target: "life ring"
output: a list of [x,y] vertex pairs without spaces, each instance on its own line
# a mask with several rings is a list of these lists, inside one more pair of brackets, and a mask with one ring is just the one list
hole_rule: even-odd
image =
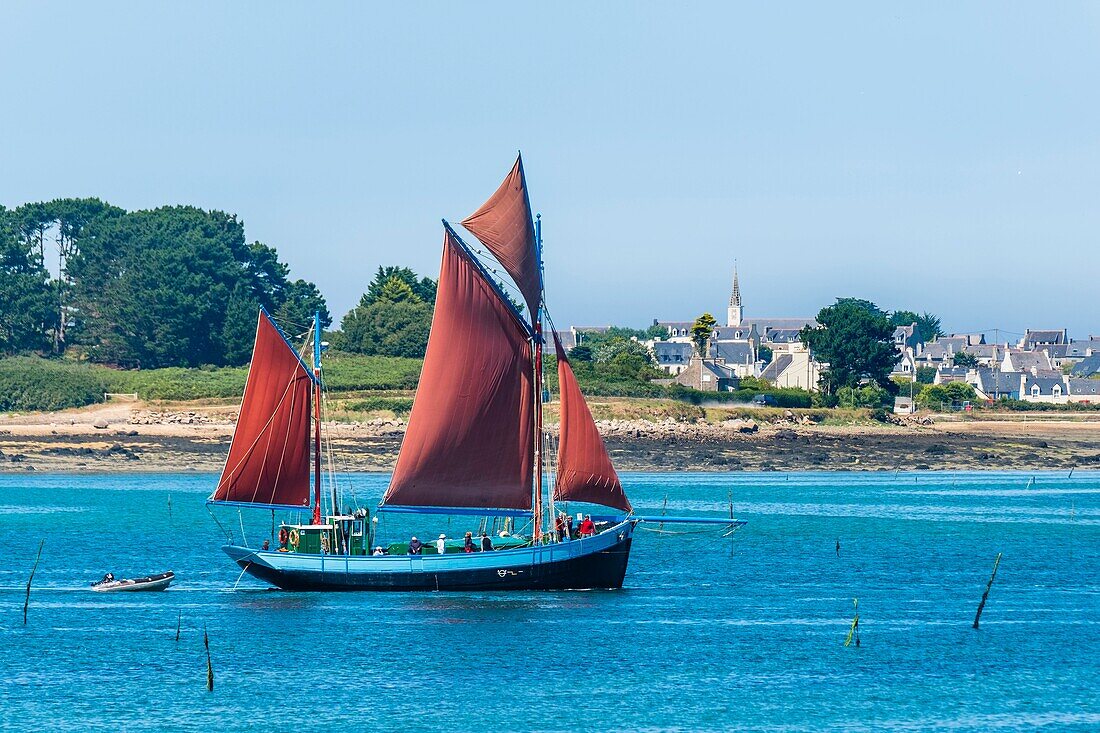
[[298,529],[290,529],[288,536],[289,543],[292,548],[297,549],[300,541],[300,535]]
[[328,554],[330,547],[330,542],[327,533],[322,533],[320,537],[320,546],[323,554]]
[[289,533],[286,527],[281,527],[279,533],[278,537],[280,546],[287,546],[289,539]]

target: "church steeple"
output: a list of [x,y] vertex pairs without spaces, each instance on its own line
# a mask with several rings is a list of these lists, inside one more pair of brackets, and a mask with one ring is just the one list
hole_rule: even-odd
[[727,313],[727,326],[734,327],[741,325],[743,318],[742,300],[740,291],[737,267],[735,260],[733,279],[732,290]]

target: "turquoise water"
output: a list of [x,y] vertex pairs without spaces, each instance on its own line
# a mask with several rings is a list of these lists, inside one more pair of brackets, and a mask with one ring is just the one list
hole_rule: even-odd
[[[708,533],[672,536],[638,531],[624,591],[491,594],[289,594],[243,578],[218,548],[225,538],[203,505],[215,478],[201,475],[0,475],[0,525],[8,548],[0,565],[0,646],[4,661],[0,726],[4,730],[339,730],[894,730],[1100,730],[1100,473],[1026,474],[636,474],[623,477],[639,513],[658,512],[666,494],[670,513],[726,512],[730,494],[737,514],[750,522],[731,539]],[[109,569],[121,576],[175,570],[178,583],[163,594],[98,595],[85,587]],[[405,517],[383,528],[394,536],[464,532],[459,519]],[[385,475],[344,476],[361,503],[375,503],[384,488]],[[23,586],[41,538],[46,540],[25,628],[22,623]],[[1004,555],[978,632],[970,627],[997,552]],[[270,532],[270,514],[243,516],[245,536],[255,544]],[[207,693],[202,627],[208,628],[217,688]],[[842,646],[859,597],[861,647]],[[239,538],[242,520],[234,510],[218,516]]]

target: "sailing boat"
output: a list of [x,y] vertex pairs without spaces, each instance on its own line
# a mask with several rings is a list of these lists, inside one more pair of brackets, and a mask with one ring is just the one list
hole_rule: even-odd
[[[635,527],[642,521],[688,521],[740,526],[733,518],[646,517],[635,515],[586,404],[560,339],[551,327],[557,361],[561,417],[552,482],[544,483],[548,454],[556,445],[543,427],[543,372],[544,322],[552,323],[546,310],[543,284],[541,219],[533,220],[521,157],[505,180],[481,208],[460,223],[486,247],[513,280],[532,318],[528,321],[457,231],[444,219],[442,258],[433,320],[418,388],[392,479],[377,511],[493,518],[521,526],[521,533],[491,538],[484,551],[468,552],[456,542],[410,555],[405,544],[376,545],[375,524],[366,508],[339,514],[335,481],[330,481],[329,516],[321,517],[322,344],[319,317],[314,317],[312,369],[265,310],[259,314],[254,352],[227,464],[209,502],[312,512],[310,523],[282,523],[277,548],[257,549],[229,543],[223,549],[246,573],[287,590],[532,590],[620,588],[624,582]],[[601,505],[614,513],[584,516],[588,531],[578,538],[560,530],[570,502]],[[310,496],[311,413],[313,425],[313,492]]]

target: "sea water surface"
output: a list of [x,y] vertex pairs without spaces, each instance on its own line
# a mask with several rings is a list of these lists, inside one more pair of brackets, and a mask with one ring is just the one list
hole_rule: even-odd
[[[674,535],[638,530],[623,591],[538,593],[290,593],[268,589],[240,572],[219,549],[226,536],[203,504],[216,478],[208,475],[0,475],[0,527],[6,548],[0,566],[0,648],[4,662],[0,726],[3,730],[189,730],[224,731],[363,730],[491,731],[502,730],[766,730],[771,731],[1100,730],[1100,472],[1072,474],[958,473],[627,474],[623,479],[639,513],[690,513],[725,514],[730,504],[747,525],[729,539],[713,530]],[[177,583],[165,593],[100,595],[87,588],[108,569],[121,577],[174,569]],[[390,537],[460,535],[473,523],[439,516],[383,521]],[[217,511],[223,529],[256,545],[271,533],[269,512]],[[389,477],[356,473],[340,480],[362,505],[375,505]],[[1004,556],[978,630],[970,626],[998,552]],[[45,541],[23,625],[24,586],[41,539]],[[208,633],[216,689],[207,692],[203,629]],[[845,647],[858,598],[860,645]]]

